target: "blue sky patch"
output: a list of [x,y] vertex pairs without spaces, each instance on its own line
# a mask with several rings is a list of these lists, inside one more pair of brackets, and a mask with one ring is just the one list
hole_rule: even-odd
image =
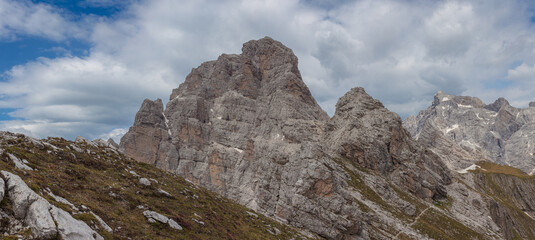
[[90,44],[83,41],[72,40],[60,43],[42,38],[36,37],[28,37],[22,38],[8,42],[4,41],[0,42],[0,73],[10,70],[14,66],[27,63],[27,62],[32,61],[40,57],[53,58],[70,55],[71,56],[82,56],[87,55]]
[[61,9],[70,11],[74,15],[91,15],[89,14],[100,16],[110,16],[119,12],[124,9],[124,8],[128,2],[130,3],[135,1],[124,1],[118,0],[114,1],[108,0],[79,1],[63,0],[32,0],[32,2],[37,3],[43,3],[51,5]]
[[494,81],[489,81],[484,84],[484,86],[488,89],[505,89],[509,87],[513,86],[514,82],[513,81],[505,80],[496,80]]
[[8,114],[16,110],[18,109],[10,108],[0,108],[0,121],[12,120],[16,120],[17,118],[12,117]]

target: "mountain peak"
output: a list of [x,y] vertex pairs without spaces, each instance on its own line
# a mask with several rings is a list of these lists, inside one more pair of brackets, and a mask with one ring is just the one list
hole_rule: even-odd
[[373,98],[368,94],[365,91],[362,87],[354,87],[342,97],[338,101],[336,105],[336,111],[335,116],[341,115],[343,112],[347,112],[352,110],[357,109],[361,111],[367,111],[379,108],[384,108],[383,104],[379,101]]
[[[183,176],[192,182],[231,198],[246,206],[287,222],[311,229],[322,236],[332,239],[367,237],[362,212],[346,189],[349,177],[361,171],[341,168],[340,164],[368,168],[372,178],[381,179],[387,178],[397,182],[398,186],[427,201],[436,200],[447,197],[443,186],[451,183],[449,174],[436,157],[417,148],[401,125],[401,120],[398,115],[389,111],[377,100],[368,95],[363,88],[354,88],[338,101],[336,115],[331,119],[318,105],[301,77],[298,68],[298,60],[293,51],[277,41],[268,37],[244,43],[241,54],[223,54],[216,60],[203,63],[192,71],[178,88],[174,89],[163,113],[158,103],[145,101],[134,125],[121,140],[121,146],[127,155]],[[330,206],[348,206],[327,217],[324,213],[330,212]],[[151,119],[154,124],[142,125],[144,119]],[[339,163],[335,160],[342,158],[351,163]],[[381,183],[383,188],[389,188],[388,184]],[[407,210],[409,215],[413,213],[410,206]],[[144,116],[152,112],[152,117]],[[304,201],[307,209],[302,209]]]
[[439,90],[435,93],[434,98],[433,105],[438,105],[439,103],[447,101],[452,99],[454,97],[451,95],[445,94],[444,92]]
[[252,57],[261,55],[277,53],[281,56],[286,55],[291,57],[295,57],[293,51],[280,42],[273,39],[267,36],[257,40],[251,40],[243,44],[242,51],[242,55],[248,57]]
[[439,91],[434,95],[434,100],[432,104],[432,106],[436,106],[442,103],[450,101],[458,105],[465,106],[469,106],[479,108],[486,106],[483,102],[483,101],[476,97],[464,96],[459,96],[443,93],[445,92]]
[[509,102],[504,98],[502,97],[500,97],[493,103],[485,106],[485,108],[493,111],[497,112],[504,106],[510,106]]

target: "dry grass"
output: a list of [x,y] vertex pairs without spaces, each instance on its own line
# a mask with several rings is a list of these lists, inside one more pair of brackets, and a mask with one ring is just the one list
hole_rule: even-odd
[[[134,161],[106,148],[88,146],[84,144],[75,144],[80,148],[85,149],[83,153],[76,152],[68,146],[75,143],[59,138],[49,138],[48,142],[59,148],[56,152],[51,148],[40,149],[22,138],[8,142],[0,140],[0,147],[7,152],[0,156],[0,169],[12,172],[20,176],[34,190],[45,197],[52,203],[72,213],[74,217],[84,221],[94,228],[99,226],[94,217],[86,211],[76,212],[66,205],[55,202],[45,193],[45,189],[49,189],[56,195],[63,197],[80,209],[82,204],[99,216],[115,231],[111,235],[100,228],[99,233],[107,239],[282,239],[303,239],[296,229],[289,227],[257,213],[258,217],[248,214],[249,209],[208,190],[194,186],[182,178],[158,169],[150,165]],[[182,231],[172,229],[165,224],[149,223],[142,213],[146,209],[158,212],[173,219],[183,227]],[[6,153],[10,153],[22,159],[26,159],[35,171],[24,171],[14,168],[14,164],[8,158]],[[149,187],[140,184],[138,178],[128,171],[133,171],[142,177],[155,180]],[[158,188],[168,192],[172,197],[166,197],[158,193]],[[281,233],[275,237],[273,228],[279,229]],[[194,220],[203,221],[203,225]]]
[[510,166],[493,163],[484,161],[481,161],[476,164],[482,168],[474,171],[484,171],[484,173],[488,173],[505,174],[512,175],[521,178],[535,178],[535,176],[531,176],[519,169]]

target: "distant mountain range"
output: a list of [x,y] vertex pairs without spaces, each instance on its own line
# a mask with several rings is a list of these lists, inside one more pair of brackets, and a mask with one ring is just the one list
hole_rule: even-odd
[[415,139],[425,147],[429,148],[442,157],[450,168],[456,170],[465,168],[479,161],[488,161],[511,166],[518,168],[532,175],[535,171],[535,102],[530,103],[528,108],[522,109],[512,107],[507,100],[500,98],[491,104],[485,104],[479,99],[475,97],[448,95],[439,91],[435,96],[432,105],[415,116],[408,117],[403,124]]

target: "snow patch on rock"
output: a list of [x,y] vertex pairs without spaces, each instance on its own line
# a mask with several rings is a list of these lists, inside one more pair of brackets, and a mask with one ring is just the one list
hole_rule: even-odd
[[243,151],[242,149],[236,148],[232,148],[235,150],[239,152],[240,153],[244,152]]
[[468,171],[479,169],[481,169],[481,167],[475,164],[472,164],[472,165],[462,170],[459,170],[458,173],[464,174],[468,173]]
[[458,127],[459,129],[459,125],[457,124],[456,124],[452,125],[452,126],[445,129],[444,132],[446,134],[453,130],[457,129]]

